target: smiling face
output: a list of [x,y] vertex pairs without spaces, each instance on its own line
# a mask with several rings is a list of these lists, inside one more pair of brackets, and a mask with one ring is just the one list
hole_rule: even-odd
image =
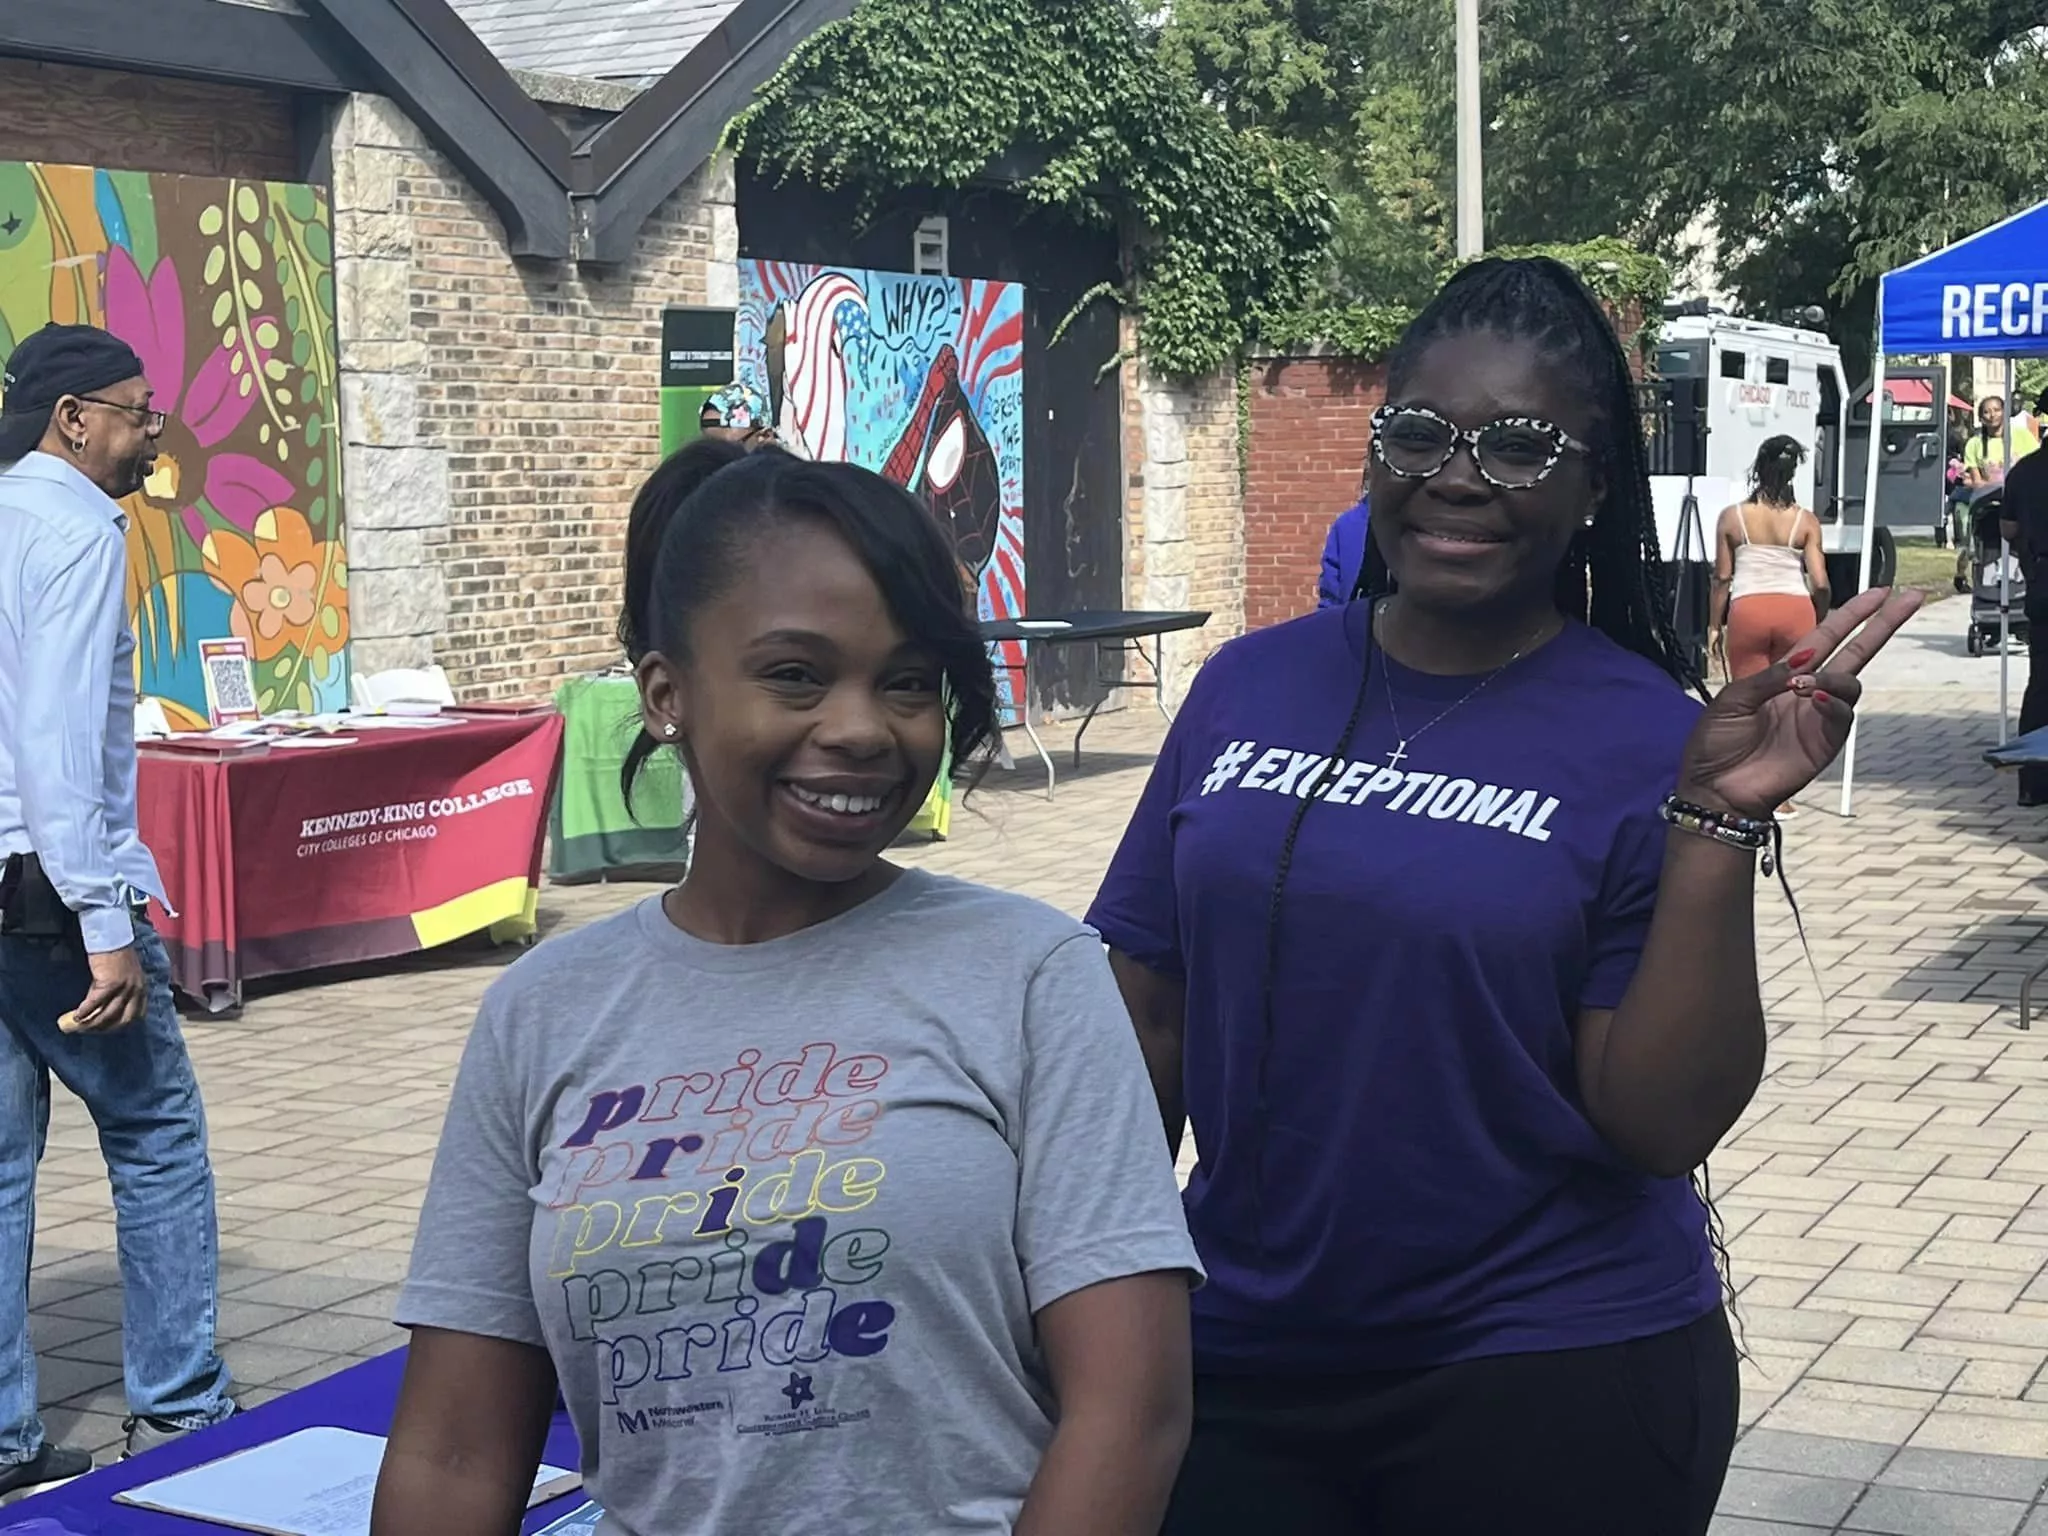
[[[1370,478],[1371,530],[1405,603],[1447,612],[1491,610],[1510,615],[1550,603],[1556,572],[1588,515],[1596,513],[1604,496],[1595,462],[1585,455],[1566,451],[1546,477],[1529,488],[1503,490],[1481,476],[1468,449],[1461,444],[1443,469],[1428,478],[1398,477],[1374,454]],[[1469,431],[1504,418],[1527,417],[1547,421],[1582,442],[1596,442],[1603,424],[1574,371],[1528,342],[1490,332],[1452,334],[1429,345],[1389,395],[1389,404],[1428,409]]]
[[2003,400],[1995,396],[1989,396],[1980,402],[1979,412],[1982,425],[1988,430],[1997,431],[2002,428],[2005,414]]
[[727,590],[698,610],[689,624],[686,656],[650,655],[640,667],[644,721],[654,738],[680,742],[698,799],[697,852],[691,878],[736,879],[754,889],[844,884],[874,872],[880,856],[921,806],[941,766],[947,729],[939,662],[905,635],[870,573],[847,543],[821,520],[779,519],[749,541]]

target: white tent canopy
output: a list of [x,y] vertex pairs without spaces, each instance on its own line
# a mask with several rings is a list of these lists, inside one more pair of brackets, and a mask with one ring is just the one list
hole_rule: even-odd
[[[1872,427],[1864,490],[1859,588],[1868,584],[1874,543],[1877,490],[1882,454],[1882,402],[1888,356],[1965,354],[2013,357],[2048,353],[2048,201],[1884,276],[1879,287],[1874,367]],[[1844,756],[1841,811],[1851,815],[1857,738],[1854,728]],[[2007,653],[2001,636],[2001,743],[2004,735]],[[2011,462],[2009,414],[2007,464]]]

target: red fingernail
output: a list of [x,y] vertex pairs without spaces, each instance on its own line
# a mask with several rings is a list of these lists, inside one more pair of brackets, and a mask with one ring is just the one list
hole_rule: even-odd
[[1831,701],[1832,696],[1824,691],[1816,690],[1812,696],[1814,702],[1818,705],[1823,705]]
[[1787,658],[1786,665],[1795,671],[1804,668],[1814,660],[1816,653],[1814,649],[1809,648],[1796,652]]

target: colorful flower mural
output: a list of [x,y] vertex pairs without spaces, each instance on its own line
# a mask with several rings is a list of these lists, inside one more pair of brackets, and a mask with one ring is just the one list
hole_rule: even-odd
[[323,597],[335,574],[345,578],[340,552],[329,542],[317,538],[306,515],[291,507],[274,507],[257,515],[247,538],[233,529],[209,531],[201,548],[206,575],[236,600],[230,619],[233,633],[249,642],[258,666],[294,654],[341,653],[347,638],[346,610]]
[[[1023,529],[1023,290],[1019,284],[742,260],[736,361],[741,383],[769,399],[781,438],[815,458],[860,463],[906,486],[924,499],[948,534],[983,619],[1025,615],[1026,568]],[[1004,670],[997,675],[1007,704],[1018,673]],[[1021,650],[1001,647],[1005,666],[1021,666]]]
[[84,167],[0,161],[0,364],[18,340],[51,321],[102,325],[134,346],[168,421],[150,482],[127,502],[130,612],[137,636],[137,686],[181,725],[205,723],[199,642],[234,634],[252,643],[260,702],[266,711],[339,709],[347,700],[347,578],[340,479],[333,256],[326,196],[305,185],[111,171]]

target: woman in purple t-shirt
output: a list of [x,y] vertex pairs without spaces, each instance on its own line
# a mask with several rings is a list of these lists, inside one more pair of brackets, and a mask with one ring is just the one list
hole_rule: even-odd
[[1769,671],[1733,684],[1707,709],[1668,618],[1639,422],[1625,357],[1596,301],[1556,262],[1490,260],[1460,272],[1416,322],[1390,362],[1388,404],[1375,416],[1365,600],[1256,633],[1225,646],[1196,680],[1089,919],[1110,945],[1175,1145],[1191,1121],[1200,1155],[1186,1207],[1211,1283],[1195,1297],[1196,1428],[1166,1528],[1170,1536],[1266,1530],[1408,1536],[1699,1536],[1710,1520],[1736,1430],[1738,1374],[1703,1204],[1689,1180],[1755,1092],[1766,1049],[1752,918],[1758,855],[1772,853],[1772,813],[1831,761],[1847,736],[1861,668],[1915,606],[1874,592],[1846,605]]

